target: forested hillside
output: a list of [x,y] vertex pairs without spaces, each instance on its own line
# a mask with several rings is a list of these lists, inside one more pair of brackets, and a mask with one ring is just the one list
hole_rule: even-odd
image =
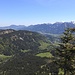
[[36,51],[40,49],[42,45],[41,44],[41,43],[49,45],[51,43],[47,41],[49,40],[45,39],[47,38],[42,35],[38,33],[34,32],[33,32],[22,30],[17,31],[13,30],[3,30],[1,31],[0,32],[0,50],[1,48],[0,54],[8,55],[12,55],[21,51],[28,50],[33,51],[37,52]]
[[51,41],[56,38],[55,37],[49,38],[48,39],[43,35],[36,32],[34,32],[23,30],[16,30],[10,29],[4,30],[0,30],[0,75],[51,75],[49,74],[54,75],[74,75],[75,73],[75,41],[74,43],[75,39],[75,29],[73,28],[68,28],[68,30],[67,28],[62,36],[61,35],[60,42],[59,41],[56,43]]
[[54,47],[52,45],[51,43],[45,36],[35,32],[33,32],[22,30],[18,30],[18,31],[10,29],[6,29],[8,30],[1,30],[0,33],[0,75],[23,75],[23,74],[27,75],[31,74],[31,75],[35,74],[33,75],[38,74],[42,74],[43,71],[44,73],[44,67],[42,66],[45,66],[49,60],[49,59],[53,57],[51,53],[50,54],[50,49]]

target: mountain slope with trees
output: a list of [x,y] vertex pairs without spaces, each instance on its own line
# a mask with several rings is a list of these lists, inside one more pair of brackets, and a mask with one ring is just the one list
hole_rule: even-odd
[[41,44],[43,47],[42,43],[43,45],[44,43],[48,45],[51,43],[49,42],[48,41],[45,36],[42,35],[38,33],[34,32],[33,32],[22,30],[17,31],[15,30],[9,29],[11,30],[7,29],[9,30],[4,30],[0,31],[0,50],[1,48],[0,54],[8,55],[12,55],[19,52],[26,50],[35,51],[36,53],[39,49],[40,51],[41,46],[40,48]]
[[44,72],[46,68],[42,66],[45,66],[46,65],[48,60],[49,60],[49,56],[47,59],[46,55],[47,56],[46,54],[45,57],[41,57],[36,55],[42,53],[43,53],[47,52],[46,53],[50,54],[49,52],[51,51],[47,48],[50,47],[51,44],[50,41],[47,40],[46,37],[36,32],[32,32],[24,30],[20,30],[16,31],[16,30],[9,29],[7,30],[1,30],[0,33],[0,75],[24,75],[22,74],[27,75],[38,75],[43,74],[41,75],[49,74],[49,72],[47,73],[48,72]]
[[75,73],[75,30],[74,28],[70,28],[66,30],[65,31],[61,38],[60,38],[61,40],[59,44],[55,45],[51,43],[47,38],[46,40],[46,37],[38,33],[34,32],[27,31],[25,30],[16,30],[18,31],[10,29],[6,30],[1,30],[0,33],[0,75],[24,75],[22,74],[27,75],[50,75],[48,74],[55,75],[74,75]]

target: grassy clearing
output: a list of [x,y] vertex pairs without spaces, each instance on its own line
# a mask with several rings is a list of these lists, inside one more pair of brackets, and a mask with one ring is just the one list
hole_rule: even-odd
[[41,41],[40,42],[41,46],[38,46],[40,47],[38,48],[42,50],[47,49],[47,47],[51,44]]
[[31,51],[29,50],[21,50],[21,52],[25,53]]
[[0,63],[12,57],[13,56],[8,56],[0,54]]
[[12,56],[0,55],[0,59],[6,59],[11,57]]
[[51,53],[50,52],[46,52],[44,53],[40,53],[35,56],[43,57],[52,58],[53,57]]
[[64,75],[64,71],[60,69],[59,70],[59,75]]

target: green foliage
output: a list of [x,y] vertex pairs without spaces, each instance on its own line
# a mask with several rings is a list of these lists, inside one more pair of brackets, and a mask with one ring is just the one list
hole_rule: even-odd
[[[48,43],[46,38],[42,35],[38,33],[34,32],[27,31],[23,30],[15,31],[12,32],[12,30],[9,31],[12,33],[8,33],[6,34],[4,33],[8,32],[8,30],[2,30],[0,34],[2,35],[0,35],[0,54],[9,55],[7,56],[12,55],[13,55],[17,53],[24,52],[25,52],[25,50],[37,51],[38,50],[47,49],[47,46],[51,43]],[[3,31],[4,34],[1,34]]]
[[[20,31],[16,31],[9,33],[5,34],[1,34],[0,37],[0,55],[1,53],[0,57],[1,61],[0,66],[0,75],[50,75],[48,74],[54,72],[58,73],[58,65],[51,59],[53,59],[53,55],[49,52],[52,50],[54,50],[54,48],[52,44],[51,45],[50,40],[48,43],[48,40],[44,36],[40,34],[35,32],[26,31],[18,30]],[[8,30],[4,31],[5,32]]]
[[21,52],[25,53],[31,51],[29,50],[21,50]]
[[12,56],[0,55],[0,63],[7,61],[8,59],[12,57]]
[[[39,72],[40,69],[41,71],[41,65],[45,65],[46,62],[42,59],[42,58],[31,55],[27,53],[26,54],[22,53],[19,55],[17,55],[12,58],[13,59],[8,60],[5,64],[1,64],[0,69],[0,75],[17,75],[15,74],[20,75],[37,75],[35,74]],[[41,75],[40,73],[39,75]]]
[[4,48],[0,43],[0,54],[2,54],[4,50]]
[[40,53],[35,56],[43,57],[52,58],[53,57],[51,53],[50,52],[46,52],[44,53]]
[[43,50],[46,49],[47,49],[47,47],[51,44],[47,42],[45,42],[41,40],[42,41],[39,41],[40,44],[39,49]]
[[57,48],[57,52],[58,56],[57,58],[57,62],[60,66],[60,69],[61,67],[64,71],[64,75],[69,75],[70,74],[74,75],[75,63],[75,61],[71,61],[74,60],[75,60],[75,48],[74,50],[75,45],[74,40],[75,42],[75,38],[72,33],[70,29],[68,28],[69,29],[65,30],[63,37],[61,39],[62,43],[60,45],[59,43],[59,48]]

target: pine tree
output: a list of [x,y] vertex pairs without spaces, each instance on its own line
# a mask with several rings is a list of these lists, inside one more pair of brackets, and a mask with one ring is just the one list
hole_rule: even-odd
[[60,67],[60,68],[64,70],[64,75],[74,75],[75,73],[75,39],[72,29],[68,28],[69,29],[66,29],[61,39],[61,44],[60,42],[59,47],[56,48],[58,56],[57,58],[57,62]]

